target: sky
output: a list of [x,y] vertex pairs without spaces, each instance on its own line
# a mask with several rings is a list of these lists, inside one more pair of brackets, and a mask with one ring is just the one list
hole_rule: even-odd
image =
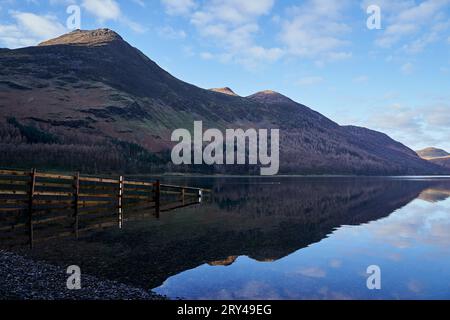
[[[321,113],[342,125],[359,125],[384,132],[415,150],[432,146],[450,150],[450,0],[244,0],[0,0],[0,47],[16,48],[34,45],[67,32],[78,26],[74,13],[80,12],[79,27],[85,29],[110,28],[119,33],[122,37],[176,77],[203,88],[230,87],[239,95],[246,96],[265,89],[277,91]],[[367,13],[367,7],[380,9],[380,28],[368,28],[368,20],[373,23],[374,11]]]

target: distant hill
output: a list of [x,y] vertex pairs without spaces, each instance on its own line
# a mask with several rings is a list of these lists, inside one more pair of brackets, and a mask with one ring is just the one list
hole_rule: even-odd
[[257,167],[203,166],[174,167],[170,161],[170,151],[174,143],[170,141],[172,130],[179,128],[192,128],[194,120],[203,120],[205,128],[279,128],[281,135],[280,173],[313,174],[367,174],[372,175],[399,174],[439,174],[449,171],[422,159],[412,150],[382,133],[363,128],[341,126],[317,112],[279,93],[268,90],[246,97],[237,96],[230,88],[205,90],[175,78],[138,50],[127,43],[120,35],[108,29],[89,31],[78,30],[34,47],[0,51],[0,166],[47,167],[94,172],[115,171],[147,172],[162,171],[196,171],[208,173],[259,173]]
[[450,156],[450,153],[446,152],[445,150],[432,147],[417,151],[417,154],[421,157],[425,159],[439,158],[444,157]]
[[432,163],[448,168],[450,168],[450,153],[446,152],[445,150],[432,147],[417,151],[417,154],[424,159],[429,161]]

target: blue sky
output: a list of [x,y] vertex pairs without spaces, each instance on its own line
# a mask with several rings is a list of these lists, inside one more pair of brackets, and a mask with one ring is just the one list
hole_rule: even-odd
[[[245,96],[268,88],[277,91],[324,114],[340,124],[356,124],[382,131],[415,149],[434,145],[450,150],[450,0],[342,0],[338,1],[320,0],[147,0],[26,0],[0,0],[0,47],[14,48],[32,45],[68,31],[66,21],[69,16],[66,11],[69,5],[77,5],[81,9],[81,29],[110,28],[121,34],[125,39],[178,78],[205,88],[229,86],[240,95]],[[369,30],[366,25],[368,16],[365,9],[370,5],[378,5],[381,10],[381,30]]]

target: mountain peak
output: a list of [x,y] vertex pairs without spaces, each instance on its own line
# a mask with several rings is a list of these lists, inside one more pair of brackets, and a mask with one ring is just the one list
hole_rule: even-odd
[[109,43],[116,41],[123,41],[122,37],[118,34],[112,30],[104,28],[105,29],[87,30],[76,30],[51,40],[45,41],[39,44],[39,46],[64,45],[85,45],[90,46],[101,45]]
[[265,90],[256,93],[247,97],[248,98],[256,101],[262,103],[268,103],[272,104],[277,103],[293,103],[294,101],[287,97],[275,91],[271,90]]
[[209,90],[212,91],[221,93],[233,96],[238,96],[231,88],[227,87],[222,87],[224,88],[213,88]]

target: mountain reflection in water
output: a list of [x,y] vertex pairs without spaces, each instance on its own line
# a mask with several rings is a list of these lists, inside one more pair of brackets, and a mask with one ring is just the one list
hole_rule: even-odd
[[[281,177],[277,178],[172,178],[171,182],[198,185],[214,189],[213,199],[197,205],[166,212],[158,219],[144,210],[124,215],[122,229],[117,228],[117,216],[108,212],[96,216],[95,225],[102,219],[103,227],[79,235],[78,239],[67,237],[37,243],[32,251],[23,246],[14,249],[33,258],[64,266],[78,264],[84,273],[148,289],[156,288],[156,292],[173,297],[200,299],[290,299],[309,298],[330,299],[353,298],[450,298],[450,178],[310,178]],[[383,289],[375,292],[366,288],[366,268],[374,263],[382,268]],[[86,215],[80,223],[89,226],[89,219]]]

